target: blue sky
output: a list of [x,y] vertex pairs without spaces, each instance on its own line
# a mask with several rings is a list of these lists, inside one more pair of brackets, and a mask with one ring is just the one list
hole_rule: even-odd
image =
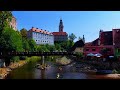
[[13,15],[17,18],[17,26],[18,30],[23,29],[21,28],[26,28],[28,30],[32,27],[34,27],[50,31],[51,32],[55,32],[59,30],[58,25],[59,27],[59,22],[61,17],[62,18],[64,27],[64,31],[68,33],[69,34],[73,33],[75,34],[77,38],[74,40],[77,41],[79,36],[82,37],[83,35],[85,36],[85,40],[86,42],[90,42],[98,38],[99,34],[99,30],[101,29],[105,31],[111,31],[113,27],[114,28],[120,28],[120,11],[12,11]]

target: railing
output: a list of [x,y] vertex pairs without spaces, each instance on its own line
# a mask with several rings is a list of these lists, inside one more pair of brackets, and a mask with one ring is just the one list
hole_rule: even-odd
[[0,53],[1,58],[3,55],[3,57],[6,56],[44,56],[57,55],[77,55],[72,52],[8,52],[4,54],[1,52]]

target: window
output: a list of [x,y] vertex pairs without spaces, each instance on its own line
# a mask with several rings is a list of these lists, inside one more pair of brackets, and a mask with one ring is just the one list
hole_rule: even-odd
[[89,51],[89,49],[86,49],[86,51]]
[[93,48],[92,51],[95,51],[95,48]]
[[37,40],[36,39],[36,41],[37,41]]

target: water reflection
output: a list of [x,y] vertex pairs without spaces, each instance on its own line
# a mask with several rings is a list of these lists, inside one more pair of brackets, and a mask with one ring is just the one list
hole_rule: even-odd
[[46,79],[45,75],[46,77],[45,73],[45,70],[41,70],[41,79]]
[[75,68],[73,65],[61,66],[57,66],[53,64],[55,63],[49,62],[46,63],[50,66],[48,68],[44,70],[38,69],[34,67],[37,63],[38,65],[38,62],[34,63],[30,62],[32,63],[29,63],[25,65],[24,66],[14,70],[11,72],[10,73],[6,79],[94,79],[98,78],[96,79],[100,78],[100,77],[94,74],[94,75],[87,73],[80,72],[80,70]]

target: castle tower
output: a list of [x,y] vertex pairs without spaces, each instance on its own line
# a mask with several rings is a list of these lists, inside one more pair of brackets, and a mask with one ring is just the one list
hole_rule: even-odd
[[63,24],[62,19],[60,19],[59,28],[59,32],[63,32],[63,26],[64,28]]

